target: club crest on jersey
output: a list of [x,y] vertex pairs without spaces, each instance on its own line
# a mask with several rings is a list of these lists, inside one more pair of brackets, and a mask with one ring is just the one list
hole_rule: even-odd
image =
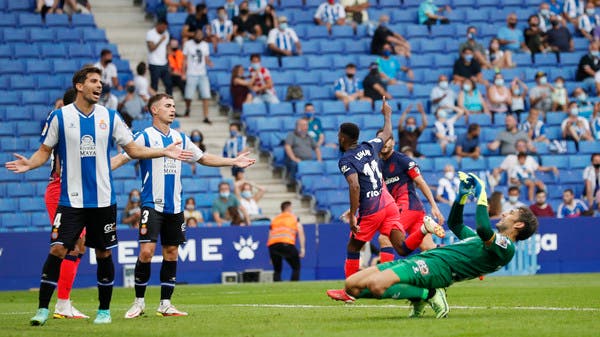
[[141,226],[140,229],[140,234],[142,235],[146,235],[147,233],[147,228],[145,224]]
[[421,260],[417,260],[416,263],[418,267],[419,271],[422,274],[420,275],[425,275],[429,274],[429,269],[425,261]]
[[106,130],[108,126],[107,125],[105,121],[104,120],[100,120],[99,126],[101,130]]
[[96,155],[96,145],[95,145],[93,137],[90,135],[85,135],[81,137],[80,150],[80,156],[83,157],[95,157]]
[[499,246],[505,249],[507,248],[508,244],[508,240],[505,236],[498,234],[496,234],[495,243]]

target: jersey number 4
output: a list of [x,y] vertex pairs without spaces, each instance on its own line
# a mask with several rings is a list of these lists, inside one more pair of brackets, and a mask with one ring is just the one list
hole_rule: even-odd
[[369,163],[364,164],[363,173],[368,176],[372,184],[374,190],[378,189],[378,184],[382,179],[382,175],[379,169],[378,161],[374,160]]

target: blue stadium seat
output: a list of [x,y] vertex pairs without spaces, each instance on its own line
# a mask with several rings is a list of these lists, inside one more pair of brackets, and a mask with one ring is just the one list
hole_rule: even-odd
[[462,170],[475,171],[484,170],[488,169],[488,167],[485,159],[482,157],[476,160],[471,158],[466,157],[466,158],[461,159],[460,166]]
[[87,43],[93,43],[106,42],[108,41],[106,35],[105,31],[103,29],[95,28],[83,28],[83,40]]
[[218,47],[218,51],[217,55],[240,55],[241,51],[240,45],[236,43],[232,42],[228,43],[219,43]]
[[329,33],[326,27],[324,26],[307,26],[306,29],[304,37],[309,40],[329,38]]
[[305,92],[305,96],[307,96],[312,100],[322,100],[331,99],[332,95],[331,91],[332,89],[331,87],[315,86],[305,86],[305,89],[308,89],[308,95],[306,95],[306,90]]
[[98,57],[96,56],[92,50],[90,45],[84,44],[70,44],[68,47],[68,53],[71,58],[87,58],[94,59]]
[[545,156],[541,156],[541,165],[546,166],[555,166],[560,169],[567,169],[569,166],[569,161],[567,156],[564,156],[549,155]]
[[572,169],[579,169],[587,167],[589,163],[590,156],[586,155],[569,155],[569,167]]
[[182,12],[180,13],[167,13],[167,20],[170,25],[184,25],[185,22],[187,17],[187,13]]
[[309,65],[311,69],[330,69],[332,65],[332,57],[326,55],[324,56],[308,56],[306,60],[307,64],[308,65]]
[[245,55],[250,55],[255,53],[262,54],[263,54],[265,50],[265,46],[264,43],[258,42],[253,42],[245,41],[242,47],[242,53]]
[[[44,211],[46,210],[46,206],[43,198],[37,197],[28,197],[24,198],[19,198],[19,210],[22,212],[37,212]],[[45,220],[48,221],[47,217],[44,217]]]
[[11,183],[7,184],[6,196],[11,197],[31,197],[35,196],[36,191],[35,190],[35,185],[31,184]]
[[73,27],[96,27],[96,25],[94,21],[94,17],[93,15],[85,14],[72,14],[71,17],[71,23]]
[[488,126],[492,125],[490,116],[486,114],[471,114],[469,117],[469,123],[476,123],[480,125],[481,126]]
[[[426,42],[421,42],[420,51],[424,53],[443,53],[446,47],[445,44],[447,43],[443,40],[439,39],[433,39],[429,40],[426,40]],[[447,31],[444,29],[442,30],[438,30],[440,31]]]
[[279,115],[290,116],[294,114],[294,108],[291,102],[280,102],[280,103],[274,104],[268,104],[269,115],[273,115],[274,116]]
[[549,112],[547,113],[546,114],[546,124],[549,125],[560,125],[562,122],[566,117],[565,113],[559,112]]
[[0,199],[0,213],[13,213],[17,211],[18,209],[18,203],[17,199],[1,198]]
[[344,50],[344,46],[342,42],[338,41],[325,40],[321,40],[320,45],[320,49],[322,54],[343,54]]
[[43,23],[41,19],[41,15],[32,13],[22,13],[18,14],[19,27],[42,27]]
[[4,41],[8,43],[15,42],[20,42],[25,43],[28,41],[29,37],[28,31],[25,29],[7,28],[3,28]]
[[306,57],[302,56],[298,56],[294,57],[283,57],[282,60],[282,69],[288,70],[293,69],[305,69],[306,67]]
[[418,151],[424,154],[428,157],[441,157],[443,154],[442,150],[439,144],[437,143],[420,143],[417,148]]
[[470,0],[452,0],[452,7],[453,9],[458,8],[465,8],[467,9],[478,8],[477,4],[474,1]]
[[36,87],[35,80],[36,79],[32,76],[14,75],[10,77],[10,88],[13,89],[31,89]]
[[465,11],[460,9],[453,9],[451,12],[446,14],[446,17],[452,22],[458,22],[456,23],[464,22],[465,20]]
[[310,11],[295,11],[294,14],[294,23],[297,24],[312,24],[314,21],[314,12]]
[[51,27],[69,27],[70,25],[69,19],[68,15],[58,14],[47,14],[46,17],[45,22],[46,26]]
[[124,165],[118,169],[112,171],[113,178],[118,179],[134,179],[136,178],[136,174],[135,167],[133,164],[127,164],[125,165]]
[[12,58],[14,54],[10,44],[0,44],[0,59],[4,59],[1,61],[7,61],[11,58]]
[[65,58],[68,56],[67,51],[65,45],[61,44],[49,43],[43,43],[41,44],[40,45],[40,54],[42,57],[49,58]]
[[17,25],[17,16],[11,13],[4,13],[0,11],[0,27],[16,27]]
[[421,55],[418,57],[411,57],[410,60],[410,67],[413,68],[426,68],[430,69],[434,61],[433,56],[429,54],[424,54],[426,55]]
[[345,68],[347,64],[351,63],[356,64],[357,62],[356,57],[353,55],[349,55],[345,54],[347,55],[335,55],[337,56],[333,58],[333,68],[340,70]]
[[555,53],[538,53],[534,55],[535,66],[553,66],[557,64],[558,63],[558,59]]
[[[29,143],[28,139],[24,138],[19,138],[15,137],[7,138],[0,139],[0,147],[2,151],[9,152],[20,152],[29,150]],[[38,128],[38,135],[40,131]]]
[[338,160],[339,158],[339,149],[330,147],[327,147],[323,146],[322,148],[321,146],[321,151],[323,160],[333,160],[331,159]]
[[29,90],[31,91],[27,91],[23,92],[22,101],[23,104],[48,104],[50,101],[48,97],[48,93],[44,91],[35,91]]
[[560,174],[559,179],[561,184],[581,184],[582,182],[582,170],[580,169],[578,170],[565,170],[560,172]]
[[395,84],[397,85],[392,85],[388,86],[387,90],[390,94],[392,96],[397,98],[401,97],[405,97],[409,96],[409,92],[407,86],[403,84]]
[[322,113],[323,118],[325,115],[344,114],[346,111],[345,107],[343,103],[344,102],[339,101],[323,101],[322,104],[322,109],[321,111],[317,111],[317,113]]
[[432,159],[434,160],[434,167],[436,171],[442,172],[444,168],[447,164],[451,164],[456,170],[459,166],[457,160],[453,157],[440,157]]
[[49,42],[53,42],[56,38],[54,31],[54,30],[43,28],[32,28],[29,33],[29,41],[34,42],[32,43]]
[[21,96],[20,92],[12,91],[7,91],[0,91],[0,105],[17,105],[21,104],[20,100]]
[[[412,11],[400,10],[393,10],[395,11],[391,11],[391,20],[394,24],[395,23],[414,24],[417,23],[417,17],[416,13]],[[373,18],[376,20],[379,18]]]
[[35,58],[39,58],[40,54],[40,52],[37,45],[33,44],[25,43],[16,43],[13,45],[14,57],[18,59]]
[[331,35],[332,39],[346,38],[350,38],[354,37],[354,31],[352,27],[347,25],[342,26],[334,25],[332,28]]
[[[294,73],[294,78],[295,84],[302,85],[312,85],[321,84],[321,77],[319,72],[317,71],[307,71],[303,72],[301,71],[297,71],[295,72]],[[325,84],[329,84],[327,83],[325,82]]]
[[521,67],[532,67],[532,63],[531,56],[530,54],[520,53],[514,53],[513,56],[513,61]]
[[[454,55],[448,54],[439,54],[439,53],[434,55],[434,64],[438,67],[452,67],[456,61],[456,57]],[[425,73],[433,73],[429,71],[428,71]],[[436,77],[436,82],[437,80],[437,75]]]
[[[118,72],[122,73],[125,72],[129,72],[130,70],[130,65],[129,60],[123,59],[113,59],[113,62],[117,68]],[[99,56],[101,54],[98,54],[98,58]]]
[[325,130],[337,130],[339,126],[337,116],[333,116],[327,111],[325,111],[326,114],[320,117],[321,125],[324,131]]
[[600,142],[598,141],[581,141],[579,144],[579,152],[585,154],[600,153]]
[[[3,227],[15,230],[25,228],[31,225],[31,215],[26,213],[21,213],[17,214],[2,214],[1,218]],[[18,2],[20,1],[15,1],[10,3]]]
[[370,102],[362,101],[351,101],[349,105],[349,112],[355,114],[367,114],[372,112],[373,110]]
[[582,56],[581,53],[560,53],[560,63],[564,65],[574,66],[578,64]]
[[369,53],[370,49],[370,42],[366,41],[357,40],[357,41],[346,40],[342,43],[344,43],[344,51],[348,54],[360,54]]
[[302,161],[298,163],[298,167],[297,176],[299,177],[305,175],[321,175],[325,172],[325,168],[323,162],[320,162],[312,160],[305,160],[307,161]]

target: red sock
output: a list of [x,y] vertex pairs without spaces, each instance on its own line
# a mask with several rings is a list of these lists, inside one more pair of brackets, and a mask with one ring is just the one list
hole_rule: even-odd
[[420,229],[419,229],[408,236],[404,243],[406,247],[410,249],[412,251],[418,248],[422,242],[425,236],[426,235],[422,233]]
[[70,298],[70,294],[78,267],[80,260],[81,259],[71,255],[67,255],[63,261],[61,265],[60,273],[58,282],[57,287],[57,295],[58,299],[66,300]]
[[360,253],[358,252],[347,252],[347,257],[345,261],[344,272],[345,270],[345,277],[347,278],[358,271],[360,267]]
[[382,247],[379,255],[380,263],[389,262],[394,260],[394,252],[393,247]]

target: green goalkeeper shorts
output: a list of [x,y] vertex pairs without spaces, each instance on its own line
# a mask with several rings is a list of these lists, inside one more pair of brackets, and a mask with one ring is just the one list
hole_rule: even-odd
[[452,278],[452,273],[449,266],[445,262],[435,258],[415,255],[409,258],[397,260],[377,265],[378,269],[382,271],[390,268],[400,279],[400,283],[410,284],[418,287],[430,289],[435,288],[444,288],[449,286],[453,283]]

